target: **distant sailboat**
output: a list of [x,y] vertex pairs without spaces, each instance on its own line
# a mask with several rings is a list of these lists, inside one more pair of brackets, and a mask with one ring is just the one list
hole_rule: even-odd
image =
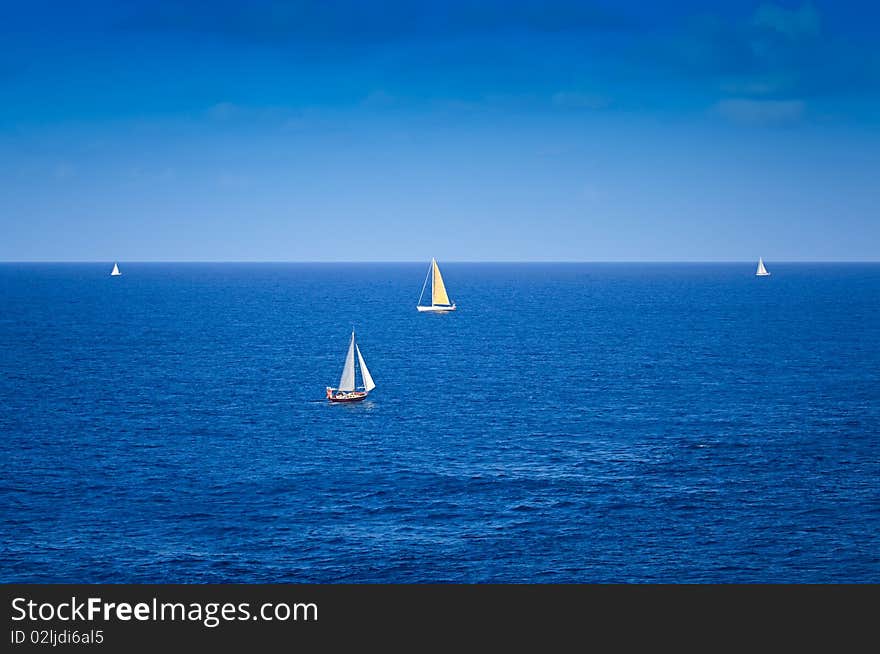
[[[332,402],[357,402],[365,399],[370,391],[376,387],[359,348],[355,341],[355,335],[353,331],[338,388],[326,387],[326,398]],[[363,386],[356,386],[355,369],[355,354],[356,352],[362,378]]]
[[763,262],[762,258],[759,257],[758,268],[757,266],[756,276],[770,276],[770,273],[766,269]]
[[115,262],[112,270],[110,274],[112,276],[120,276],[121,272],[119,271],[118,264],[116,263]]
[[[432,258],[431,263],[422,290],[417,306],[418,312],[447,312],[456,310],[456,306],[454,302],[450,302],[436,259]],[[422,301],[429,277],[431,278],[431,305],[422,305]]]

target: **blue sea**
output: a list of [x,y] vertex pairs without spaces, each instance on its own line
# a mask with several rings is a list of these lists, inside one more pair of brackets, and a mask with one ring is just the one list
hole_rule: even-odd
[[[123,277],[111,278],[107,264],[3,264],[0,273],[0,582],[880,582],[880,264],[779,264],[769,260],[770,278],[755,278],[755,264],[442,264],[442,271],[458,312],[442,315],[419,314],[415,308],[427,264],[226,264],[120,263]],[[330,405],[323,391],[339,379],[352,328],[378,387],[363,404]]]

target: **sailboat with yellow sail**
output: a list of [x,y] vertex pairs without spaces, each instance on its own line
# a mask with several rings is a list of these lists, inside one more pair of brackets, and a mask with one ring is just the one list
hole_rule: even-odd
[[[430,266],[424,282],[417,306],[418,312],[448,312],[456,310],[456,304],[450,301],[446,289],[439,267],[437,264],[436,259],[432,258]],[[431,280],[431,305],[422,304],[429,277]]]

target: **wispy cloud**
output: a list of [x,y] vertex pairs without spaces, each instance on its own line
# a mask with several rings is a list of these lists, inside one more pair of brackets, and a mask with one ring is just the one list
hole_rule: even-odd
[[174,180],[177,176],[176,170],[172,167],[152,168],[137,166],[128,171],[128,178],[133,181],[154,183],[157,182],[165,182]]
[[71,164],[67,162],[61,162],[55,166],[54,173],[54,178],[61,180],[70,179],[76,175],[76,168]]
[[610,106],[611,102],[610,98],[606,95],[595,93],[588,93],[573,91],[561,91],[554,94],[551,99],[552,104],[557,107],[568,109],[582,109],[597,110],[606,108]]
[[362,106],[370,108],[386,108],[395,104],[395,97],[384,90],[378,89],[380,90],[375,90],[366,95],[361,102]]
[[762,125],[785,125],[820,115],[818,110],[807,111],[832,102],[853,108],[860,103],[865,107],[875,106],[880,95],[880,57],[876,43],[847,37],[846,33],[825,24],[818,8],[809,2],[790,8],[768,3],[738,17],[711,15],[695,17],[653,39],[647,37],[639,48],[639,61],[630,64],[634,71],[655,71],[652,79],[662,79],[668,97],[680,90],[682,98],[699,94],[717,96],[705,102],[714,113],[739,124]]
[[802,100],[758,100],[746,98],[729,98],[719,101],[715,106],[715,111],[724,118],[739,124],[764,126],[795,123],[800,120],[804,115],[806,107]]
[[218,187],[225,189],[243,190],[249,188],[253,183],[253,177],[244,173],[228,171],[223,171],[218,174],[216,179]]
[[470,34],[509,30],[524,30],[541,33],[611,31],[631,29],[635,23],[631,17],[592,3],[575,0],[558,0],[549,5],[543,0],[485,0],[478,2],[417,3],[406,0],[388,0],[380,4],[368,3],[358,0],[338,0],[334,2],[316,2],[312,0],[256,0],[246,3],[230,0],[217,0],[209,5],[160,0],[134,13],[120,24],[124,29],[211,34],[226,39],[259,42],[296,42],[352,45],[389,42],[422,37],[454,37]]
[[[843,99],[848,108],[861,101],[876,102],[880,65],[877,44],[853,39],[839,19],[833,20],[808,0],[770,1],[736,10],[694,15],[691,3],[674,3],[666,10],[574,0],[451,0],[440,4],[392,0],[379,6],[359,0],[256,0],[247,3],[217,0],[209,8],[198,3],[159,0],[131,9],[126,29],[181,38],[206,37],[231,53],[258,54],[265,74],[283,75],[282,84],[242,84],[239,94],[208,109],[208,119],[233,124],[270,118],[255,112],[261,104],[292,107],[344,105],[365,111],[447,109],[474,111],[595,111],[637,107],[639,111],[713,108],[725,116],[751,113],[738,105],[746,100],[773,102],[755,113],[796,114],[793,103],[810,104],[812,117],[819,116],[824,101]],[[753,121],[769,125],[794,118]],[[290,123],[295,128],[300,119],[293,115]]]
[[780,73],[747,75],[742,77],[734,77],[722,80],[719,85],[721,91],[726,95],[738,97],[763,97],[785,95],[791,94],[797,86],[798,80],[792,74]]
[[772,4],[764,4],[757,9],[753,18],[753,24],[759,28],[774,31],[792,39],[817,36],[820,32],[821,22],[819,13],[812,4],[806,4],[796,9],[788,9]]
[[229,120],[238,116],[242,113],[242,108],[232,102],[224,101],[213,105],[207,109],[207,114],[211,119],[221,121]]

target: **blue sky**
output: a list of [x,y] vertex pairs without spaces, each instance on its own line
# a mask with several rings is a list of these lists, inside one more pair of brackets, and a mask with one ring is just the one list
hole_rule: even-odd
[[481,2],[176,2],[4,3],[0,33],[0,260],[269,260],[588,260],[877,260],[880,243],[880,8],[871,3],[791,2],[577,2],[485,0]]

